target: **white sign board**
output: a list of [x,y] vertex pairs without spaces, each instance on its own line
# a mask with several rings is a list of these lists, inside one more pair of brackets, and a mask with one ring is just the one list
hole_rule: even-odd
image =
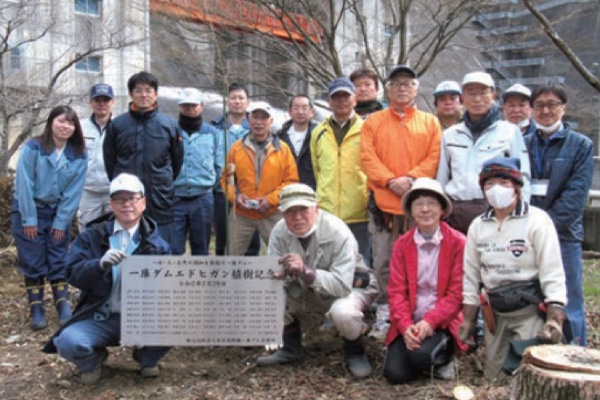
[[122,274],[121,346],[248,346],[281,345],[285,302],[283,281],[271,278],[279,269],[276,257],[216,257],[194,256],[139,256],[129,256],[121,265]]

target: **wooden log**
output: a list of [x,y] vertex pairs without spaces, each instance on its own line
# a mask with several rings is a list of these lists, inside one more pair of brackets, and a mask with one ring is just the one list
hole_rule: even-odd
[[600,350],[587,349],[576,346],[549,345],[529,347],[524,354],[520,369],[511,384],[511,400],[600,400]]

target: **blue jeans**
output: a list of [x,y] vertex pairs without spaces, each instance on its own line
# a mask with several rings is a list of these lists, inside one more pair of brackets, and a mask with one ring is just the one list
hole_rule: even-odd
[[[81,373],[91,372],[102,360],[108,346],[118,346],[120,338],[120,313],[112,313],[107,320],[95,320],[92,316],[69,325],[54,339],[54,343],[57,348],[59,355],[76,365]],[[171,347],[145,347],[134,350],[134,359],[140,364],[141,368],[155,366],[162,357],[169,351]]]
[[65,235],[62,240],[56,241],[51,234],[52,224],[56,214],[56,210],[49,207],[37,207],[38,224],[37,227],[38,236],[34,239],[28,239],[24,234],[23,227],[21,223],[21,214],[17,211],[11,212],[11,227],[18,254],[19,264],[19,268],[25,278],[36,279],[45,277],[52,281],[58,280],[63,281],[66,279],[66,260],[68,252],[68,247],[70,231],[69,227],[66,228]]
[[566,314],[571,326],[571,334],[567,330],[565,333],[565,338],[568,344],[574,342],[582,346],[587,346],[586,320],[584,299],[582,283],[583,266],[582,259],[582,248],[580,242],[562,242],[561,240],[560,244],[562,260],[566,278],[567,294],[567,299]]
[[192,255],[207,255],[210,241],[214,204],[214,199],[212,191],[196,197],[190,198],[184,198],[176,197],[174,207],[174,216],[172,244],[172,250],[174,255],[185,254],[185,249],[186,239],[189,231],[190,246]]

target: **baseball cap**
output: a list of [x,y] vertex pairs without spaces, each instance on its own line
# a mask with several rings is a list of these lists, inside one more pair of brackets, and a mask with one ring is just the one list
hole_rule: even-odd
[[472,83],[476,83],[481,84],[485,86],[493,88],[495,87],[493,77],[492,79],[491,75],[485,72],[478,71],[476,72],[472,72],[465,75],[462,82],[461,87],[463,87],[468,84]]
[[517,83],[509,87],[502,95],[502,101],[505,102],[508,97],[515,95],[519,95],[524,97],[528,99],[528,101],[531,97],[531,90],[525,86]]
[[102,97],[100,96],[107,97],[113,100],[114,96],[113,90],[110,85],[102,83],[98,83],[100,84],[96,84],[91,88],[90,93],[90,98],[92,99],[98,97]]
[[446,80],[439,83],[433,93],[433,96],[436,97],[447,94],[461,95],[462,91],[457,81]]
[[273,115],[271,106],[266,102],[262,101],[258,101],[250,104],[248,111],[251,115],[254,111],[261,110],[268,114],[268,115],[272,117]]
[[343,77],[339,77],[330,82],[328,89],[328,97],[330,97],[334,94],[338,92],[343,91],[350,94],[355,94],[355,87],[353,83],[347,78]]
[[178,105],[186,104],[197,105],[204,104],[204,101],[201,95],[197,94],[191,94],[182,98],[178,101]]
[[315,191],[308,185],[300,183],[295,183],[286,186],[280,191],[279,196],[280,201],[279,208],[280,212],[284,212],[288,209],[295,206],[312,207],[317,204],[317,199]]
[[403,64],[404,65],[398,65],[393,68],[392,69],[389,74],[387,79],[388,81],[393,78],[394,75],[402,73],[402,74],[407,75],[414,79],[418,78],[416,73],[412,68],[407,65]]
[[145,194],[144,186],[137,176],[127,173],[120,173],[116,178],[111,181],[109,191],[109,196],[112,197],[112,195],[120,191],[123,191],[133,193],[140,193],[143,197]]

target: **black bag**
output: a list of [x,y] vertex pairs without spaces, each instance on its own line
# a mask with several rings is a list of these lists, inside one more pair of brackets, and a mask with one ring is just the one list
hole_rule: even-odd
[[509,312],[521,309],[532,304],[539,305],[544,299],[539,280],[533,280],[524,282],[517,282],[505,285],[489,290],[487,293],[489,301],[494,311],[501,312]]

